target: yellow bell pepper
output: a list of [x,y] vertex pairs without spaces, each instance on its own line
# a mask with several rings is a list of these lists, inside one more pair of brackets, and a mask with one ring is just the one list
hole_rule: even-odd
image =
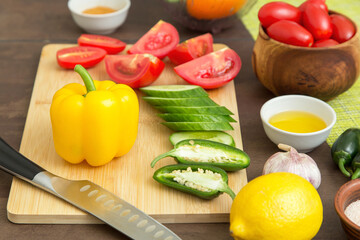
[[50,112],[55,149],[58,155],[67,161],[74,164],[80,163],[85,159],[92,166],[101,166],[111,161],[114,157],[118,157],[123,155],[130,151],[136,139],[138,129],[139,107],[137,96],[133,89],[126,85],[122,84],[117,84],[111,81],[99,81],[93,80],[89,74],[81,65],[77,65],[74,70],[79,73],[85,84],[85,86],[76,83],[68,84],[56,92],[51,105]]

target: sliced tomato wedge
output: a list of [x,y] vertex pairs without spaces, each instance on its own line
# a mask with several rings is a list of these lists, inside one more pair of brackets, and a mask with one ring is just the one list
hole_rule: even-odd
[[56,55],[58,64],[63,68],[72,69],[78,64],[82,65],[84,68],[88,68],[94,66],[100,62],[106,55],[106,51],[100,48],[92,47],[88,47],[79,46],[75,47],[65,48],[58,51]]
[[186,81],[191,84],[200,86],[206,89],[211,89],[220,87],[224,85],[234,79],[239,72],[241,68],[241,60],[237,53],[233,50],[229,48],[225,48],[208,54],[188,62],[175,67],[174,69],[176,73]]
[[98,47],[103,49],[109,54],[115,54],[120,52],[124,50],[127,44],[117,39],[105,36],[89,34],[82,34],[77,40],[79,45],[81,46],[85,46]]
[[159,77],[165,66],[165,64],[158,58],[150,54],[134,54],[130,55],[110,55],[106,56],[105,61],[106,70],[111,79],[115,82],[125,84],[133,88],[137,88],[142,87],[149,85],[155,81]]
[[207,33],[187,40],[177,45],[168,55],[169,58],[174,64],[179,65],[212,52],[213,52],[213,38],[211,34]]
[[155,25],[136,42],[128,51],[129,54],[139,54],[148,53],[153,55],[161,59],[165,57],[172,50],[176,47],[179,42],[179,36],[178,32],[174,26],[168,23],[161,20]]

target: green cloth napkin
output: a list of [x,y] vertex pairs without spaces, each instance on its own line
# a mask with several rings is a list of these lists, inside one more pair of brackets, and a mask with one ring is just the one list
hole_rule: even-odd
[[[337,121],[330,134],[326,142],[331,146],[340,134],[348,128],[353,127],[360,127],[360,83],[359,78],[349,90],[332,100],[328,101],[328,103],[335,111],[337,115]],[[360,26],[360,0],[327,0],[326,3],[329,9],[344,14],[350,18]],[[257,17],[257,14],[260,8],[265,4],[273,1],[267,0],[257,0],[251,9],[244,16],[240,16],[244,24],[255,40],[258,34],[259,21]],[[306,0],[287,0],[286,2],[295,6],[301,5]]]

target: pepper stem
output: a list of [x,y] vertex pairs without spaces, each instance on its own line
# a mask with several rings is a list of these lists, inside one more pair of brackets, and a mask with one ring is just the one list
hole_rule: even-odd
[[74,71],[78,73],[81,77],[85,85],[88,94],[91,91],[95,91],[96,89],[92,78],[86,69],[82,66],[78,64],[77,64],[74,69]]
[[233,201],[235,199],[236,195],[228,185],[225,190],[224,188],[224,192],[228,194],[232,199]]
[[153,168],[158,161],[166,157],[171,156],[172,156],[172,154],[174,151],[174,149],[170,151],[162,154],[156,157],[151,163],[151,167]]
[[352,175],[346,170],[345,165],[345,161],[346,163],[345,159],[341,158],[339,160],[338,166],[341,171],[345,176],[349,177]]
[[351,178],[352,180],[356,179],[360,177],[360,168],[356,168],[356,169]]

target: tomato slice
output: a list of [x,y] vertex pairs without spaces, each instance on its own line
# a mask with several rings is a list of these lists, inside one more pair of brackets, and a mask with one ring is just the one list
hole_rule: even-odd
[[137,88],[142,87],[149,85],[155,81],[160,75],[164,69],[165,65],[160,59],[152,55],[148,54],[133,54],[131,55],[109,55],[105,58],[105,62],[106,70],[111,79],[115,82],[125,84],[133,88]]
[[82,34],[77,40],[79,45],[81,46],[85,46],[98,47],[103,49],[109,54],[115,54],[120,52],[124,50],[127,44],[117,39],[105,36],[89,34]]
[[92,47],[88,47],[79,46],[75,47],[65,48],[58,51],[56,55],[58,64],[63,68],[72,69],[78,64],[82,65],[84,68],[88,68],[94,66],[98,63],[105,57],[106,53],[106,51],[100,48]]
[[168,55],[169,58],[174,64],[179,65],[212,52],[213,52],[213,38],[211,34],[207,33],[187,40],[177,45]]
[[222,49],[208,54],[188,62],[175,67],[174,69],[176,73],[186,81],[191,84],[198,85],[206,89],[211,89],[220,87],[224,85],[234,79],[239,72],[241,68],[241,60],[236,52],[229,48],[224,48]]
[[132,46],[128,51],[129,54],[137,54],[148,53],[153,55],[161,59],[165,57],[168,53],[176,47],[179,42],[179,36],[178,32],[174,26],[161,20],[155,25]]

